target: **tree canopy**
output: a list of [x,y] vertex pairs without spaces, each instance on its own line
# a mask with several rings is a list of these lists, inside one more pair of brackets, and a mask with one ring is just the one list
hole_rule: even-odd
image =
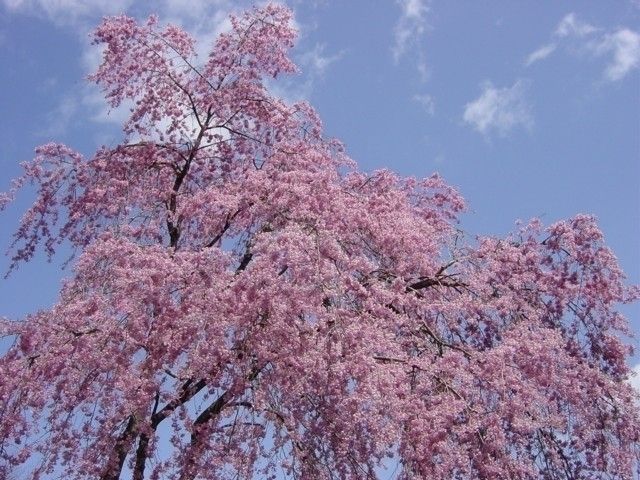
[[190,34],[153,17],[143,24],[128,16],[107,17],[94,33],[94,42],[104,47],[102,63],[90,79],[102,88],[111,107],[131,106],[121,144],[102,147],[89,158],[58,142],[41,146],[3,201],[5,205],[24,184],[35,184],[36,199],[23,218],[14,239],[12,269],[31,259],[40,244],[51,257],[61,243],[68,242],[78,254],[56,304],[18,321],[3,320],[0,329],[12,344],[0,358],[0,474],[22,465],[35,478],[103,479],[134,478],[218,479],[257,478],[342,479],[400,478],[407,479],[525,479],[630,478],[639,472],[640,425],[637,395],[627,383],[628,326],[618,306],[638,299],[638,289],[628,285],[593,218],[584,214],[546,227],[535,219],[505,238],[469,238],[459,230],[458,216],[465,207],[461,196],[436,175],[424,179],[402,178],[388,170],[361,173],[338,141],[325,138],[319,118],[308,103],[289,104],[269,92],[268,79],[297,71],[287,54],[296,37],[289,9],[272,4],[232,17],[230,30],[218,36],[207,58],[197,58]]

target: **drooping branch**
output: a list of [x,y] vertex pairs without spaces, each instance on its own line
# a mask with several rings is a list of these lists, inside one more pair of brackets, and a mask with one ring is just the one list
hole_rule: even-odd
[[196,445],[199,440],[200,429],[211,420],[218,415],[229,401],[230,395],[228,391],[226,391],[218,397],[215,401],[200,413],[194,422],[191,437],[191,444]]
[[225,219],[225,222],[221,229],[221,231],[210,240],[205,246],[205,248],[210,248],[214,246],[221,239],[231,226],[233,221],[242,210],[238,209],[237,211],[232,214],[228,214]]
[[[135,463],[133,474],[134,480],[143,480],[145,467],[148,455],[149,438],[147,434],[139,431],[135,417],[131,415],[125,429],[116,441],[112,457],[108,463],[107,469],[100,480],[118,480],[127,455],[134,441],[138,437],[138,446],[136,450]],[[165,405],[161,410],[156,412],[158,395],[154,407],[154,411],[151,417],[151,430],[155,431],[162,421],[171,415],[175,410],[189,401],[206,386],[206,380],[200,380],[196,382],[192,379],[185,381],[181,388],[181,394]]]
[[142,433],[139,438],[138,445],[136,452],[135,460],[135,464],[133,472],[133,480],[144,480],[144,473],[146,464],[147,456],[147,452],[149,441],[149,437],[144,433]]
[[447,280],[452,277],[448,275],[446,276],[438,276],[431,278],[425,278],[411,284],[407,286],[406,292],[412,291],[416,291],[424,289],[435,286],[447,287],[448,288],[453,288],[457,290],[461,287],[467,287],[467,283],[455,281]]
[[116,440],[112,453],[107,463],[105,471],[100,478],[103,480],[118,480],[125,460],[137,433],[136,426],[136,419],[134,415],[130,415],[125,428]]
[[438,347],[440,352],[441,357],[443,353],[443,347],[458,351],[464,354],[467,359],[470,359],[472,355],[469,351],[457,345],[447,342],[434,333],[432,329],[423,321],[421,324],[420,330],[428,335],[432,340]]
[[175,409],[185,404],[189,401],[204,388],[207,386],[206,381],[202,379],[198,381],[191,379],[184,383],[181,389],[182,393],[164,406],[160,411],[152,415],[151,420],[151,427],[154,429],[165,419],[172,414]]
[[194,160],[212,116],[209,112],[203,126],[200,129],[197,137],[190,149],[190,152],[183,166],[176,175],[167,207],[168,212],[167,227],[170,239],[169,246],[176,249],[180,238],[180,231],[179,220],[174,220],[173,217],[175,214],[177,206],[177,195],[189,171],[191,165]]

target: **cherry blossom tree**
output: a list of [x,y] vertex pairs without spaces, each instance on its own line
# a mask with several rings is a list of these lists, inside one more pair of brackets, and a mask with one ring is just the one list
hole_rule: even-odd
[[0,459],[5,476],[13,467],[30,468],[29,478],[103,479],[362,479],[385,478],[420,479],[631,479],[638,471],[640,440],[638,397],[627,384],[628,326],[618,305],[638,299],[638,290],[628,285],[593,218],[583,215],[545,227],[535,220],[505,238],[468,239],[460,232],[456,217],[464,208],[463,198],[436,175],[424,179],[402,178],[389,171],[361,173],[337,141],[324,138],[319,118],[307,103],[288,104],[270,93],[264,82],[297,69],[287,56],[295,38],[289,9],[268,5],[231,18],[231,29],[217,38],[207,58],[197,58],[189,33],[151,17],[145,24],[125,16],[106,18],[93,34],[95,43],[104,47],[103,62],[90,79],[102,88],[110,106],[131,105],[121,144],[102,148],[88,158],[58,142],[41,146],[3,201],[5,205],[22,185],[34,184],[37,196],[14,236],[12,269],[31,259],[40,244],[50,257],[64,241],[78,254],[55,306],[17,321],[3,320],[1,333],[10,346],[0,357]]

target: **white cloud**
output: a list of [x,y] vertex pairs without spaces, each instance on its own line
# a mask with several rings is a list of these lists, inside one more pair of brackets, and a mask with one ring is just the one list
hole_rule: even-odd
[[566,37],[584,37],[597,31],[598,29],[592,25],[585,22],[577,18],[576,14],[572,12],[566,15],[559,23],[555,31],[555,35],[561,38]]
[[[102,49],[87,42],[87,33],[98,24],[101,18],[106,15],[122,13],[134,14],[127,9],[135,10],[136,16],[144,17],[150,13],[149,7],[131,0],[1,0],[10,12],[44,18],[55,24],[69,28],[77,34],[83,48],[81,63],[86,73],[94,72],[102,61]],[[205,59],[216,37],[222,32],[230,28],[229,15],[235,8],[242,8],[246,2],[238,1],[233,4],[230,0],[163,0],[154,6],[162,22],[178,24],[185,28],[196,40],[196,52],[201,59]],[[72,118],[77,115],[95,122],[122,125],[130,115],[130,104],[124,104],[115,109],[109,106],[99,88],[91,84],[86,84],[63,98],[59,104],[48,116],[51,125],[42,132],[47,135],[61,135],[71,124]]]
[[427,23],[426,18],[429,8],[424,0],[398,0],[401,10],[401,15],[396,25],[394,33],[395,41],[392,51],[396,62],[402,57],[411,43],[416,41],[425,31]]
[[595,57],[610,56],[610,60],[604,71],[605,79],[612,82],[621,80],[628,75],[631,71],[640,67],[640,33],[626,28],[620,28],[612,32],[603,32],[602,28],[590,24],[578,18],[576,14],[572,12],[564,16],[553,33],[552,41],[531,53],[525,60],[525,66],[529,66],[534,63],[545,59],[560,47],[575,56],[584,57]]
[[47,18],[59,25],[71,25],[82,23],[88,18],[99,18],[104,15],[120,13],[124,11],[131,5],[133,0],[1,0],[8,10]]
[[266,79],[266,83],[269,90],[272,94],[282,99],[289,104],[309,99],[317,83],[323,79],[327,71],[334,63],[338,61],[346,54],[346,50],[342,50],[336,53],[329,54],[325,52],[326,46],[323,44],[316,43],[312,49],[304,51],[298,55],[297,62],[301,68],[301,75],[292,77],[280,77],[276,80]]
[[[219,34],[230,29],[229,14],[251,7],[250,0],[160,0],[152,5],[132,0],[0,0],[10,12],[41,17],[75,31],[83,47],[83,54],[80,60],[86,74],[94,72],[102,61],[102,51],[100,47],[88,44],[87,34],[100,20],[101,16],[123,12],[143,19],[154,8],[162,23],[172,23],[183,27],[196,41],[197,63],[205,61],[212,46]],[[63,133],[65,127],[71,126],[72,114],[94,122],[121,125],[130,115],[129,104],[113,108],[108,106],[100,90],[94,85],[87,84],[65,97],[48,117],[52,119],[58,117],[66,120],[44,130],[48,133]],[[313,48],[299,55],[298,60],[302,67],[303,76],[270,83],[275,94],[280,93],[290,101],[308,99],[316,83],[325,75],[329,68],[343,56],[346,52],[327,53],[325,44],[315,44]],[[408,6],[411,15],[416,6]],[[259,0],[258,4],[267,3]]]
[[40,133],[43,137],[52,138],[57,137],[65,133],[70,124],[75,117],[78,116],[78,103],[77,98],[71,95],[66,95],[61,100],[55,109],[47,114],[46,117],[44,128]]
[[557,48],[577,39],[581,39],[598,31],[596,27],[579,19],[575,13],[571,12],[563,17],[552,34],[553,40],[534,51],[528,55],[524,62],[527,67],[535,63],[543,60],[549,57]]
[[578,19],[575,13],[570,13],[563,18],[556,29],[555,35],[560,38],[570,37],[576,39],[590,36],[591,40],[586,41],[583,46],[585,50],[595,56],[611,55],[611,59],[604,72],[605,78],[610,81],[617,81],[622,79],[631,71],[640,66],[640,34],[627,28],[621,28],[612,33],[603,33],[594,39],[593,36],[602,30]]
[[321,77],[325,74],[329,66],[339,60],[344,56],[345,52],[344,50],[334,54],[325,54],[326,45],[317,43],[312,50],[309,50],[303,53],[300,57],[300,61],[303,67],[307,68],[309,73],[313,74],[314,76]]
[[426,80],[428,73],[423,49],[420,46],[420,42],[428,27],[427,19],[427,15],[430,9],[428,4],[428,0],[396,0],[401,9],[401,14],[395,26],[394,33],[394,43],[392,47],[393,58],[396,63],[406,54],[410,47],[414,47],[413,50],[417,56],[416,65],[422,79]]
[[130,101],[126,101],[114,109],[109,105],[100,89],[94,85],[87,85],[82,89],[81,96],[81,103],[84,108],[87,115],[92,121],[99,123],[110,123],[118,125],[122,125],[129,117],[131,113],[130,110],[134,103]]
[[220,32],[229,28],[228,14],[235,9],[240,9],[249,5],[249,1],[241,0],[234,2],[230,0],[163,0],[149,5],[131,0],[0,0],[10,12],[31,15],[47,19],[58,25],[70,26],[75,28],[82,36],[84,41],[85,34],[97,24],[103,16],[124,13],[132,14],[129,10],[134,10],[144,16],[150,13],[158,13],[161,20],[180,25],[184,27],[198,39],[202,38],[208,50],[210,43]]
[[426,112],[432,117],[435,113],[435,100],[431,95],[427,94],[416,94],[413,98],[417,103],[421,105]]
[[163,7],[159,13],[162,22],[172,23],[181,26],[193,36],[196,42],[196,53],[201,59],[206,57],[213,43],[220,33],[231,30],[229,16],[232,12],[247,6],[245,1],[231,2],[227,0],[164,0]]
[[229,6],[227,1],[223,0],[164,0],[163,5],[163,9],[165,14],[179,18],[188,18],[194,20],[199,20],[205,15],[211,14],[211,10],[228,9]]
[[466,104],[463,116],[463,120],[473,128],[484,135],[488,135],[495,131],[503,137],[516,127],[530,128],[533,124],[533,120],[528,102],[525,100],[529,82],[522,80],[517,80],[512,87],[498,88],[494,87],[489,81],[484,84],[482,94],[475,100]]
[[549,56],[555,51],[557,47],[555,43],[551,43],[544,45],[531,53],[525,61],[525,66],[529,66],[537,62],[545,59]]
[[640,67],[640,34],[628,29],[619,29],[615,33],[604,35],[600,42],[591,46],[595,55],[612,54],[611,62],[607,66],[604,73],[606,78],[611,81],[617,81],[622,79],[631,71]]

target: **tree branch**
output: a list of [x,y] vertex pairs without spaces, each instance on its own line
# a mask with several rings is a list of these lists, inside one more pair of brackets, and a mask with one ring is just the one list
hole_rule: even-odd
[[102,480],[118,480],[125,460],[136,433],[136,420],[134,415],[130,415],[125,428],[116,441],[113,451],[107,463],[105,471],[100,478]]

